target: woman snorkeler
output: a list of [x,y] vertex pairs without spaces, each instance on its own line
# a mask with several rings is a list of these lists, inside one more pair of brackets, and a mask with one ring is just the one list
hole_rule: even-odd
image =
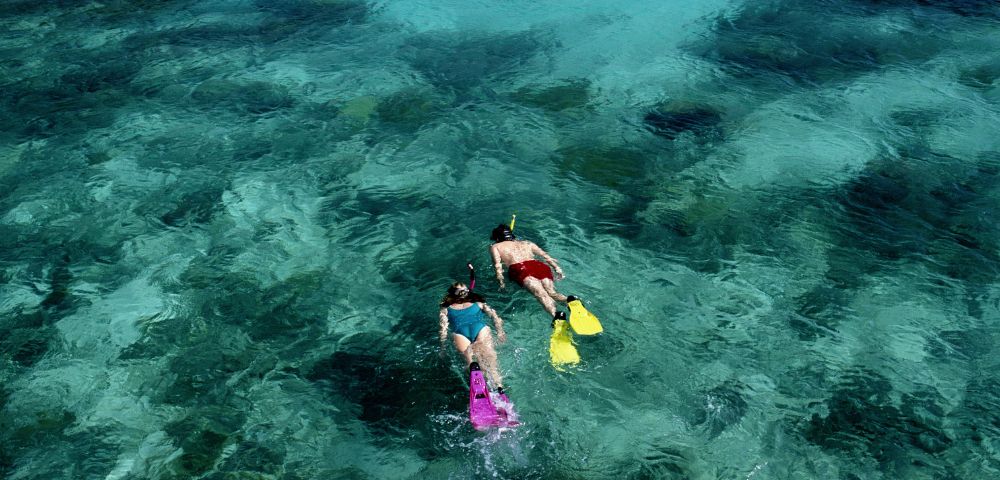
[[502,379],[499,371],[493,338],[490,328],[484,323],[484,314],[491,318],[497,331],[497,338],[500,344],[506,342],[506,334],[503,328],[503,321],[497,313],[485,303],[483,297],[470,291],[464,283],[458,282],[450,287],[440,304],[440,342],[443,350],[450,326],[454,346],[464,357],[467,369],[473,360],[473,354],[483,366],[500,393],[504,393]]

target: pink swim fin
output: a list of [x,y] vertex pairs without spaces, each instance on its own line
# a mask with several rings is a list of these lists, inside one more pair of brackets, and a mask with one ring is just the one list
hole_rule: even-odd
[[516,413],[513,412],[513,407],[506,394],[490,394],[483,374],[478,363],[474,362],[470,366],[470,390],[469,413],[472,424],[478,430],[484,430],[490,427],[511,427],[519,424]]

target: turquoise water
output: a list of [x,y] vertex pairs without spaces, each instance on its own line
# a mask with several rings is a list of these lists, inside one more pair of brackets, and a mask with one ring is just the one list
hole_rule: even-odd
[[[0,7],[0,477],[14,479],[348,478],[763,479],[980,479],[1000,477],[1000,226],[1000,7],[990,1],[864,0],[657,2],[422,1],[366,2],[352,0],[55,2],[8,0]],[[500,364],[524,425],[512,431],[479,433],[468,424],[465,376],[456,354],[438,358],[436,303],[452,281],[465,279],[469,259],[480,267],[479,290],[507,321],[508,342],[499,349]],[[576,337],[583,363],[563,373],[548,364],[549,319],[525,291],[499,287],[489,275],[488,231],[515,213],[520,237],[534,240],[561,261],[567,276],[558,288],[582,297],[607,328],[599,337]]]

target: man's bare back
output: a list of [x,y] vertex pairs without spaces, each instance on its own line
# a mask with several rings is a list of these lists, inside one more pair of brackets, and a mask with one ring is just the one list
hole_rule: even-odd
[[547,254],[531,241],[521,240],[513,240],[497,243],[492,246],[491,251],[495,250],[497,258],[504,264],[508,266],[534,259],[536,255],[541,257],[550,263],[555,262]]

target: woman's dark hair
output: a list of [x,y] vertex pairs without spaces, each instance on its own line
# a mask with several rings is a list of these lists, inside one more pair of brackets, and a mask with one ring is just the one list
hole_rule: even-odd
[[485,302],[485,298],[476,293],[469,291],[467,286],[461,282],[455,282],[448,290],[441,302],[440,306],[444,308],[456,303],[474,302]]
[[500,224],[492,230],[491,235],[491,240],[495,243],[512,240],[516,238],[513,234],[510,228],[505,224]]

